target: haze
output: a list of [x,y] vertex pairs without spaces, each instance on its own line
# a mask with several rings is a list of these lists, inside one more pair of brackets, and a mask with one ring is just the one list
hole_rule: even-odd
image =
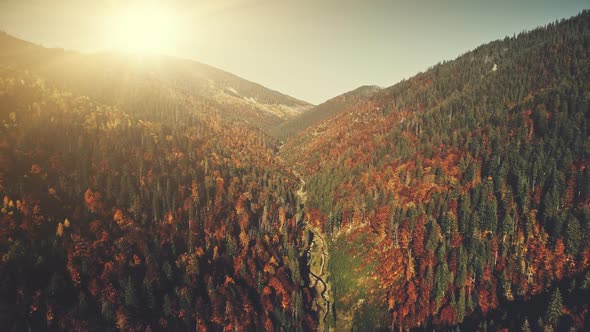
[[480,44],[576,14],[588,6],[587,0],[555,1],[447,1],[414,1],[409,4],[398,1],[294,1],[251,1],[229,0],[199,1],[88,1],[67,0],[41,1],[3,0],[0,4],[0,29],[21,38],[50,47],[59,47],[87,52],[108,51],[150,52],[188,58],[203,62],[295,97],[317,104],[343,92],[365,84],[388,86],[424,70],[443,59],[449,60]]

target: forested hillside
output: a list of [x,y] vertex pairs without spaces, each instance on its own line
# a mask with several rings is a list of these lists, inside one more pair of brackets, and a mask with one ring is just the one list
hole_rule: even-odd
[[[117,107],[59,89],[34,75],[2,66],[0,73],[0,198],[0,325],[3,330],[92,330],[96,331],[199,330],[313,330],[318,319],[311,309],[314,294],[310,288],[305,248],[308,244],[297,211],[298,207],[294,193],[299,181],[274,158],[276,143],[257,129],[239,122],[232,122],[190,99],[170,99],[168,105],[160,105],[156,123],[150,108],[139,108],[128,114]],[[185,111],[174,112],[182,102]]]
[[[397,329],[418,328],[450,329],[461,325],[469,330],[504,329],[588,329],[589,300],[579,300],[578,294],[588,294],[590,257],[590,13],[586,11],[576,17],[484,45],[451,61],[441,63],[410,79],[378,92],[360,105],[317,126],[308,128],[287,142],[282,151],[283,158],[304,176],[306,183],[306,219],[323,229],[332,239],[330,251],[330,282],[335,301],[332,312],[332,324],[338,327]],[[515,301],[526,304],[526,310],[503,310]]]
[[156,121],[162,120],[162,112],[183,114],[196,104],[201,108],[213,109],[220,113],[225,119],[243,121],[259,127],[267,129],[312,107],[307,103],[266,88],[210,66],[193,61],[163,56],[132,56],[114,53],[87,54],[60,49],[45,48],[16,38],[0,31],[0,65],[9,66],[34,73],[57,87],[80,95],[87,96],[99,102],[117,106],[128,113],[142,112],[141,117]]
[[0,331],[70,331],[307,331],[328,328],[362,330],[590,330],[590,11],[578,16],[487,44],[390,87],[362,86],[316,107],[201,63],[165,57],[132,57],[119,54],[85,54],[41,47],[0,33]]
[[354,90],[333,98],[275,126],[270,132],[279,139],[284,140],[293,136],[306,128],[311,127],[345,112],[354,110],[365,102],[374,94],[380,90],[378,86],[363,86]]

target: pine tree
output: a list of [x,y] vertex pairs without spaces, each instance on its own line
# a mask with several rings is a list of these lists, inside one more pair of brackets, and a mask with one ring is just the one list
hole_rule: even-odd
[[164,296],[163,307],[163,311],[164,317],[169,317],[171,316],[173,311],[172,304],[170,298],[168,294],[165,294]]
[[528,319],[528,318],[525,317],[525,319],[521,327],[521,332],[529,332],[531,331],[530,326]]
[[137,299],[133,282],[130,276],[129,276],[126,283],[124,293],[125,306],[133,307],[137,305]]
[[546,323],[553,325],[555,325],[559,319],[562,315],[563,301],[561,293],[557,286],[551,295],[545,315],[546,319]]
[[566,244],[568,253],[576,257],[580,249],[580,245],[582,241],[582,229],[579,221],[573,214],[569,214],[569,216],[566,227]]

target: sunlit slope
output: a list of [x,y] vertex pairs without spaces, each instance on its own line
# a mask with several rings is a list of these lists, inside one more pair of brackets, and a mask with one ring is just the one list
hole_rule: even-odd
[[131,112],[138,108],[152,108],[156,117],[161,104],[177,103],[179,110],[183,108],[184,98],[196,99],[204,108],[216,110],[225,117],[245,121],[262,128],[269,127],[294,116],[312,106],[307,103],[269,89],[213,67],[193,61],[162,56],[135,55],[110,53],[86,54],[58,49],[45,48],[13,37],[4,33],[0,33],[0,64],[18,67],[32,72],[64,89],[80,94],[87,95],[103,102],[117,105]]
[[296,194],[299,180],[274,157],[277,142],[250,125],[221,117],[215,112],[197,117],[183,117],[180,125],[173,125],[173,108],[162,110],[172,115],[159,121],[147,121],[149,110],[141,109],[128,113],[114,106],[62,90],[31,74],[0,66],[0,226],[0,326],[9,330],[158,331],[222,331],[239,327],[245,330],[314,330],[318,320],[311,306],[315,295],[309,285],[306,250],[309,244],[298,216]]

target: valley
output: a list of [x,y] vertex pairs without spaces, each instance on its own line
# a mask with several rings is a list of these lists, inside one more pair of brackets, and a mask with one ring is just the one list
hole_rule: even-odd
[[586,330],[590,324],[590,12],[586,10],[576,16],[483,45],[389,87],[362,86],[316,106],[199,62],[166,57],[138,59],[118,54],[88,54],[43,47],[0,33],[0,309],[0,327],[10,331],[168,331],[267,331]]

